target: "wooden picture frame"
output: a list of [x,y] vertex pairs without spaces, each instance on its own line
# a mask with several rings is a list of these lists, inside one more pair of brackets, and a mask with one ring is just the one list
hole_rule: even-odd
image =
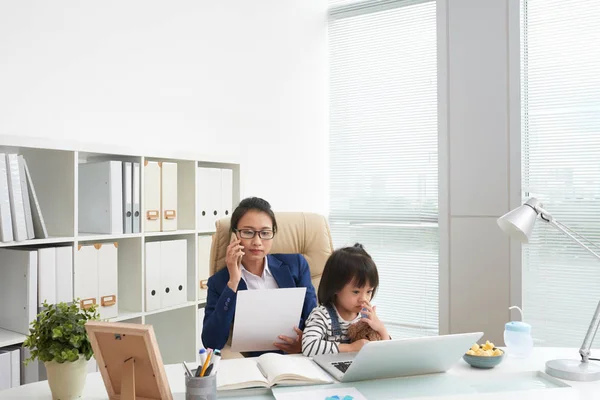
[[85,326],[94,354],[110,400],[173,400],[172,395],[152,325],[94,321],[88,321]]

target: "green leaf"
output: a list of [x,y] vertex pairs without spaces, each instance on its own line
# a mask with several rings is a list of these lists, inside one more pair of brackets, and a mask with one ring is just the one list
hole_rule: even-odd
[[29,334],[23,342],[23,346],[30,349],[31,355],[28,359],[24,360],[25,365],[36,359],[43,362],[50,361],[55,361],[60,363],[68,361],[76,361],[80,356],[84,356],[88,361],[94,354],[84,324],[89,320],[98,320],[97,305],[94,305],[88,309],[80,309],[79,304],[79,299],[74,299],[72,303],[48,304],[45,300],[42,309],[37,316],[30,324]]

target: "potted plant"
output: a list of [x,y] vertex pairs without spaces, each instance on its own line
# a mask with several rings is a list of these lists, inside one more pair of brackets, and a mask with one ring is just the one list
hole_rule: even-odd
[[79,308],[79,300],[72,303],[63,303],[53,304],[43,303],[43,309],[31,323],[30,332],[22,346],[30,348],[31,356],[25,361],[25,365],[36,359],[45,363],[49,385],[54,400],[69,400],[81,398],[82,393],[87,373],[87,363],[94,354],[85,329],[85,323],[89,320],[95,320],[100,319],[95,304],[88,308]]

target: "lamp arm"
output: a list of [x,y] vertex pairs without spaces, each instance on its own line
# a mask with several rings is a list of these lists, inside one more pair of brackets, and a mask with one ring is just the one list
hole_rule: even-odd
[[582,362],[587,363],[589,360],[591,353],[591,347],[593,343],[594,339],[600,325],[600,302],[599,302],[583,342],[579,352],[582,358]]
[[[600,325],[600,302],[599,302],[583,342],[580,348],[579,352],[582,358],[582,363],[588,363],[591,353],[591,348],[596,334]],[[550,224],[577,243],[595,257],[600,260],[600,256],[576,237],[567,229],[563,225],[558,223],[553,219],[552,215],[542,208],[540,207],[535,207],[542,220]]]
[[590,253],[595,257],[600,260],[600,255],[595,252],[576,237],[566,229],[563,225],[558,223],[550,216],[544,210],[544,213],[539,215],[543,221],[547,222],[553,226],[564,234],[570,238]]

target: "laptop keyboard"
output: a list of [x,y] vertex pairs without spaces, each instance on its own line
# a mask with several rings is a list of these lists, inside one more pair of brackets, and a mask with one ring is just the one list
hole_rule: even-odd
[[351,365],[352,361],[343,361],[341,362],[333,362],[332,365],[334,366],[342,372],[345,373],[349,367]]

